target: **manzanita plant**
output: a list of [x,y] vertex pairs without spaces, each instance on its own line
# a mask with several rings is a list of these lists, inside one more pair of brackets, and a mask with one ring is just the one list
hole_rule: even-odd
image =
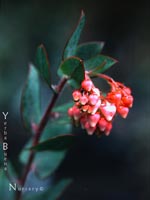
[[[48,57],[45,47],[41,44],[37,49],[37,50],[34,64],[30,64],[28,77],[23,90],[21,101],[21,114],[25,129],[31,134],[31,138],[27,145],[23,149],[20,155],[20,159],[22,163],[21,175],[16,178],[12,178],[12,169],[6,173],[13,185],[14,181],[21,188],[29,185],[27,176],[28,177],[31,171],[40,179],[51,178],[51,182],[48,188],[41,193],[29,195],[21,190],[17,190],[9,199],[24,200],[36,199],[37,200],[53,200],[57,199],[65,188],[70,184],[71,180],[69,179],[64,179],[56,182],[54,178],[54,173],[62,161],[68,149],[73,142],[76,135],[75,133],[71,134],[71,123],[86,130],[88,135],[109,135],[111,131],[114,118],[118,113],[121,117],[126,118],[133,103],[133,97],[130,88],[119,82],[117,82],[103,73],[117,62],[115,59],[101,54],[104,44],[103,42],[89,42],[82,44],[78,44],[81,33],[85,23],[85,16],[83,10],[76,28],[67,42],[63,52],[62,60],[58,69],[58,75],[60,76],[60,80],[58,84],[54,86],[51,81],[50,63]],[[53,95],[47,108],[43,115],[41,114],[40,95],[40,77],[47,83]],[[56,103],[62,91],[66,84],[70,85],[72,89],[72,98],[67,103],[56,107]],[[107,94],[103,92],[102,88],[97,88],[92,79],[94,78],[100,78],[106,81],[110,87],[110,90]],[[3,188],[2,183],[8,182],[5,180],[5,176],[1,171],[0,190]]]

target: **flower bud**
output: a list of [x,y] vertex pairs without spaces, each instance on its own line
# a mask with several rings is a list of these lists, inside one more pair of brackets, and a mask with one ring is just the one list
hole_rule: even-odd
[[97,94],[95,95],[100,96],[100,90],[98,88],[94,87],[92,89],[93,94]]
[[82,96],[81,96],[79,100],[81,104],[81,105],[85,105],[88,101],[88,97],[87,99],[86,95]]
[[122,97],[123,105],[126,107],[132,107],[133,101],[133,97],[130,95]]
[[71,118],[73,115],[73,108],[69,108],[68,110],[68,114]]
[[87,112],[89,108],[89,105],[83,105],[81,108],[83,112]]
[[87,130],[88,135],[93,135],[94,131],[95,133],[96,127],[95,125],[95,127],[91,127],[89,123],[87,122],[86,122],[85,126],[86,132]]
[[103,118],[103,117],[99,119],[98,126],[100,130],[100,131],[104,131],[106,128],[108,122],[107,122],[105,118]]
[[95,94],[91,94],[89,97],[89,102],[91,105],[95,105],[99,99],[99,97]]
[[79,120],[81,116],[81,112],[80,109],[75,106],[73,106],[72,110],[73,108],[73,114],[74,120]]
[[81,96],[81,92],[77,90],[75,90],[72,95],[74,100],[74,101],[78,101],[79,100]]
[[81,86],[85,91],[90,92],[92,88],[93,84],[91,80],[84,80],[83,82],[82,80]]
[[126,118],[128,114],[129,110],[129,108],[123,106],[119,106],[118,108],[117,106],[117,112],[124,118]]
[[100,118],[100,114],[98,113],[97,113],[93,115],[89,115],[88,120],[89,123],[91,127],[95,127],[98,122]]
[[102,113],[106,119],[107,121],[111,121],[114,116],[116,112],[116,106],[115,105],[110,103],[107,101],[106,102],[106,103],[100,107],[100,109]]
[[101,100],[99,99],[95,106],[92,107],[91,114],[93,115],[97,112],[100,107],[101,103]]
[[109,136],[110,132],[112,128],[112,123],[108,122],[107,124],[104,132],[106,136]]
[[122,96],[120,91],[116,91],[118,92],[111,92],[107,94],[107,98],[108,100],[116,105],[119,105],[121,100]]
[[131,89],[127,87],[124,87],[123,90],[127,95],[130,95],[131,93]]

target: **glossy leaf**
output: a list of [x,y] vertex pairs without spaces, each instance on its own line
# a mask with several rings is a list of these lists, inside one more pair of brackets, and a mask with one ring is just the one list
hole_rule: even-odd
[[46,81],[49,86],[51,86],[50,68],[50,64],[49,62],[48,55],[44,46],[42,45],[40,45],[37,49],[35,60],[35,65],[37,68],[42,78]]
[[96,75],[102,72],[103,67],[106,65],[106,61],[103,61],[105,62],[101,62],[103,63],[97,67],[96,67],[89,73],[90,77],[96,77],[94,76],[98,77]]
[[101,53],[102,50],[104,46],[104,42],[86,42],[88,43],[84,43],[79,45],[78,46],[75,52],[75,56],[76,56],[82,59],[83,60],[87,60]]
[[[39,175],[39,176],[43,178],[53,173],[59,166],[63,160],[66,154],[67,150],[63,150],[61,151],[51,151],[37,152],[36,154],[35,161],[36,167],[36,171]],[[47,139],[64,134],[68,134],[71,132],[71,128],[70,119],[68,118],[60,118],[52,120],[51,121],[46,128],[44,132],[40,141],[41,142],[45,141]],[[62,121],[63,119],[63,123]],[[65,123],[64,121],[65,119]]]
[[61,162],[63,161],[66,154],[66,150],[63,151],[48,151],[40,152],[36,153],[35,162],[34,162],[36,169],[35,167],[36,175],[37,173],[40,178],[45,178],[49,176],[54,173],[56,169],[60,166]]
[[83,11],[82,10],[81,14],[78,24],[76,28],[67,42],[65,47],[63,55],[63,59],[65,59],[71,56],[73,56],[76,50],[77,45],[79,41],[81,33],[83,29],[85,22],[85,15]]
[[69,58],[62,62],[62,63],[58,71],[58,73],[60,76],[64,76],[68,78],[70,80],[70,84],[74,87],[76,88],[80,87],[81,82],[84,80],[84,68],[82,60],[78,59],[80,58],[75,57],[71,57]]
[[[44,178],[48,176],[54,172],[60,164],[64,158],[66,154],[66,150],[61,150],[63,151],[51,151],[37,152],[34,161],[34,166],[35,164],[37,174],[42,178]],[[64,133],[69,134],[71,130],[70,118],[64,118],[62,123],[62,120],[58,118],[58,119],[51,120],[51,121],[46,127],[44,131],[41,139],[40,142],[42,142],[50,138],[58,136]],[[26,163],[29,156],[30,151],[28,150],[23,150],[20,156],[21,161],[25,164]],[[28,148],[30,148],[32,144],[31,139],[25,147],[25,149]],[[67,121],[64,122],[64,119],[65,120]]]
[[92,71],[96,69],[94,68],[98,68],[99,69],[98,72],[101,73],[105,71],[116,63],[118,62],[118,61],[110,57],[103,55],[99,55],[97,56],[92,58],[84,62],[85,69],[87,70],[91,70]]
[[35,146],[31,147],[30,150],[43,151],[59,151],[64,150],[70,147],[74,141],[74,136],[72,135],[62,135],[60,136],[54,137],[44,141]]
[[[42,142],[46,140],[47,139],[48,139],[59,136],[65,134],[70,134],[71,128],[72,127],[70,123],[70,118],[65,117],[65,119],[61,119],[63,118],[60,115],[60,117],[55,119],[55,118],[50,120],[50,121],[45,128],[44,132],[43,133],[40,141]],[[62,127],[62,123],[63,125],[63,130]],[[59,114],[61,115],[61,113]],[[67,113],[66,114],[67,116]]]
[[34,67],[31,63],[29,67],[29,72],[27,80],[25,86],[23,90],[21,101],[21,111],[22,117],[24,124],[27,129],[32,131],[31,123],[38,123],[40,119],[40,93],[39,82],[39,78],[38,73],[35,67]]
[[[45,178],[51,175],[57,168],[63,160],[66,154],[66,151],[47,151],[43,152],[37,152],[33,163],[34,163],[36,174],[41,178]],[[32,143],[31,140],[30,140],[25,147],[25,150],[22,151],[20,157],[21,162],[25,164],[26,164],[29,156],[30,151],[28,150],[27,149],[31,147]]]
[[66,188],[71,184],[72,180],[70,179],[63,179],[53,185],[47,190],[43,192],[42,192],[39,194],[29,195],[25,198],[23,199],[26,200],[57,200],[61,195]]

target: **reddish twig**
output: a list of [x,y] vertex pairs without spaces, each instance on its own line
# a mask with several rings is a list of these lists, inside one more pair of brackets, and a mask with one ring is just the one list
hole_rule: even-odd
[[[42,118],[38,126],[34,137],[33,140],[32,146],[37,145],[39,141],[43,131],[48,121],[53,108],[60,94],[60,93],[64,87],[65,84],[67,80],[66,78],[63,78],[55,88],[55,92],[51,101],[47,108],[47,109]],[[25,167],[24,173],[21,179],[20,178],[20,182],[21,186],[24,186],[27,176],[31,168],[31,166],[35,156],[35,152],[31,150],[28,160],[28,161]],[[21,191],[18,191],[17,193],[16,200],[21,200],[21,195],[22,195]]]

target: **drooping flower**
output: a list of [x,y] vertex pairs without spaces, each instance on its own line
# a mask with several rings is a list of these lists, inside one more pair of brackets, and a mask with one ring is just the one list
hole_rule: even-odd
[[80,89],[74,91],[72,95],[75,103],[73,107],[68,110],[68,115],[77,123],[75,124],[80,124],[82,128],[86,130],[89,135],[92,135],[94,132],[98,134],[102,134],[103,133],[108,136],[109,135],[112,128],[112,122],[116,114],[118,113],[121,117],[126,118],[128,114],[129,110],[132,106],[133,102],[133,97],[131,94],[131,90],[127,87],[122,84],[123,83],[116,82],[111,78],[103,74],[100,74],[100,77],[106,80],[111,87],[111,88],[107,95],[103,96],[101,91],[96,87],[86,72],[85,77],[86,78],[82,81]]

